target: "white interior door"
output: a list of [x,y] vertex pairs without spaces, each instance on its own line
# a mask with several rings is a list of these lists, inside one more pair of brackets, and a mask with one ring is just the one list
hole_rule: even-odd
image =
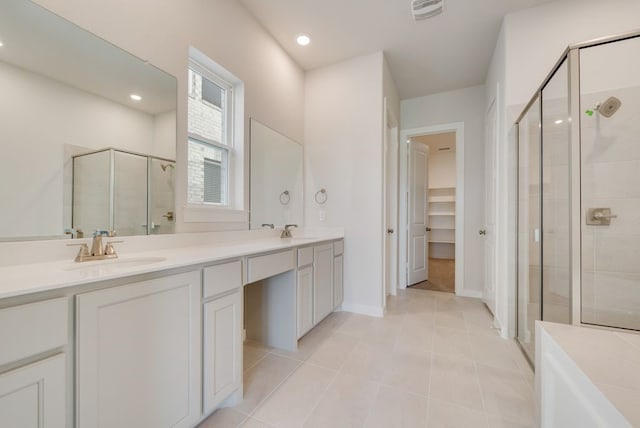
[[427,199],[428,185],[428,148],[420,143],[410,142],[409,153],[409,216],[408,239],[408,286],[428,279],[428,235],[427,231],[428,225]]
[[384,270],[385,296],[397,294],[398,278],[397,268],[398,260],[398,190],[398,152],[397,127],[392,127],[387,123],[385,138],[384,169],[384,226],[385,224]]
[[497,118],[496,111],[496,104],[494,101],[487,113],[486,157],[485,161],[486,183],[485,190],[486,194],[485,201],[485,228],[479,232],[484,236],[485,244],[485,280],[483,294],[483,299],[491,311],[495,314],[496,302],[496,243],[495,235],[496,211],[495,207],[496,195],[496,175],[495,171],[496,143],[496,122]]

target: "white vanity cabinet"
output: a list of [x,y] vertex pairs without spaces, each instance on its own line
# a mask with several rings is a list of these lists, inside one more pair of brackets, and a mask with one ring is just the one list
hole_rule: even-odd
[[297,284],[296,290],[297,296],[297,338],[300,338],[313,328],[314,324],[314,319],[313,315],[314,311],[313,298],[313,265],[308,265],[298,269],[296,278]]
[[[335,242],[300,248],[298,250],[296,283],[297,303],[297,335],[299,339],[321,321],[342,303],[343,289],[342,273],[343,269],[342,262],[342,240]],[[335,255],[336,250],[340,253]]]
[[199,420],[201,413],[201,270],[197,270],[76,295],[76,368],[77,426],[82,428],[101,427],[192,427]]
[[204,414],[209,414],[234,392],[238,392],[238,399],[241,394],[242,382],[242,321],[243,317],[242,280],[242,264],[240,260],[229,263],[204,268],[203,281],[204,288],[203,321],[203,402]]
[[[29,427],[62,428],[67,426],[67,362],[64,350],[68,340],[68,302],[66,298],[58,298],[49,300],[12,307],[0,310],[0,367],[14,367],[7,371],[0,370],[0,427]],[[41,355],[44,357],[34,362],[33,358]]]
[[319,322],[332,312],[334,307],[333,296],[333,243],[319,245],[314,247],[313,271],[314,295],[314,325]]
[[344,293],[344,284],[343,280],[344,264],[344,258],[343,251],[344,241],[342,240],[334,242],[333,276],[333,302],[334,310],[339,309],[342,305]]

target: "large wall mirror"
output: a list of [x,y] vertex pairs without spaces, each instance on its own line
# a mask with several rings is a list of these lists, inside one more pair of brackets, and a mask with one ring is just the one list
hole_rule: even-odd
[[0,218],[0,241],[89,236],[94,229],[114,230],[120,235],[136,235],[152,233],[172,233],[174,229],[174,187],[176,144],[176,78],[29,1],[23,0],[4,0],[0,17],[0,124],[0,199],[2,203]]
[[303,217],[303,148],[300,144],[255,120],[251,119],[251,194],[250,225],[252,230],[271,226],[280,228],[287,224],[293,224],[302,225]]

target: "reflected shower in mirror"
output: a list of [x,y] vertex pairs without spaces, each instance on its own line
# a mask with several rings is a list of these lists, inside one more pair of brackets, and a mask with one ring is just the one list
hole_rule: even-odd
[[251,118],[251,208],[250,223],[251,229],[257,229],[271,225],[280,228],[287,224],[302,224],[303,216],[303,149],[301,145]]
[[124,236],[174,233],[173,208],[174,203],[175,161],[112,149],[106,149],[95,152],[74,156],[73,161],[72,228],[69,232],[75,237],[89,236],[93,230],[108,230]]
[[[3,0],[0,22],[0,94],[0,157],[4,164],[0,171],[0,197],[3,207],[0,225],[0,241],[45,239],[71,237],[64,232],[72,230],[73,192],[73,157],[110,148],[166,159],[176,159],[176,78],[29,1],[19,0]],[[102,175],[110,163],[102,163],[89,171],[90,180],[83,185],[95,195],[108,194],[109,175]],[[174,200],[162,207],[163,214],[174,211]],[[148,202],[145,193],[135,205],[146,206]],[[137,214],[123,211],[120,218],[131,218]],[[170,234],[172,227],[156,228],[153,233],[163,230]],[[140,233],[121,229],[120,235]],[[128,206],[116,197],[115,206]],[[122,182],[122,186],[134,186],[133,182]],[[103,223],[97,218],[86,223]],[[137,227],[147,224],[147,219],[143,219]],[[99,212],[108,218],[110,212]],[[168,219],[161,217],[165,225]]]

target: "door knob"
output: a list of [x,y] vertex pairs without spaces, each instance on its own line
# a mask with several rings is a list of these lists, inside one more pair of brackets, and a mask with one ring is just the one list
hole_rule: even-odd
[[388,228],[387,231],[387,233],[392,234],[394,233],[394,229],[392,228]]
[[432,229],[430,227],[426,227],[426,232],[430,232]]
[[487,231],[486,233],[486,230],[482,229],[484,230],[480,230],[479,233],[481,235],[486,235]]

